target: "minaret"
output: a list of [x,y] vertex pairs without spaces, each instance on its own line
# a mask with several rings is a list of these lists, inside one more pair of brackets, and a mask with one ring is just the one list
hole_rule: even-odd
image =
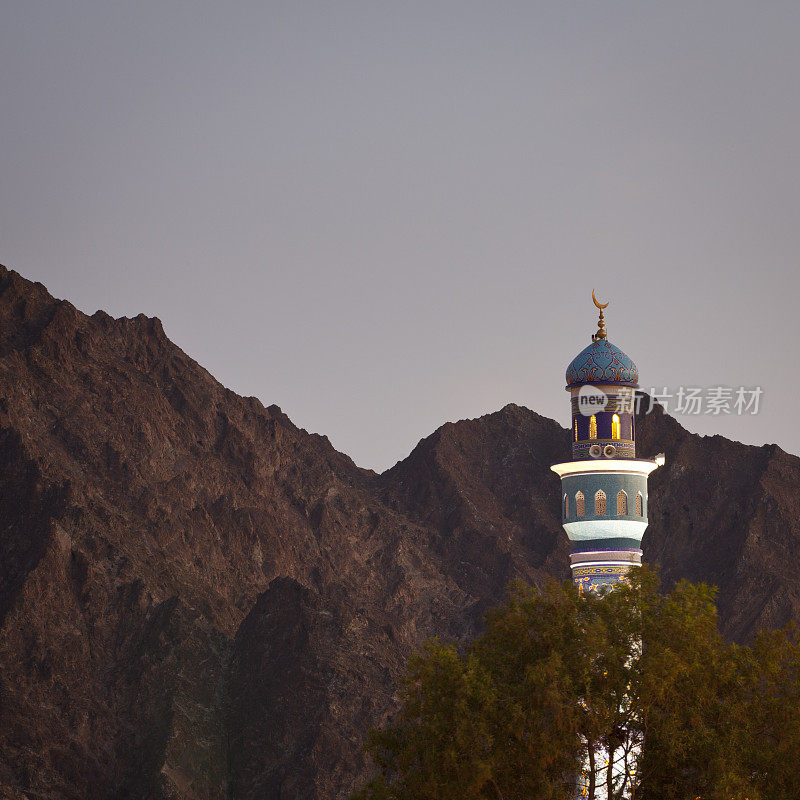
[[618,581],[634,566],[641,564],[641,540],[647,525],[647,476],[663,462],[663,455],[652,460],[636,459],[634,409],[635,390],[638,386],[638,370],[633,361],[621,350],[608,341],[603,312],[608,303],[600,304],[592,291],[592,298],[600,313],[597,332],[592,336],[592,342],[568,366],[566,376],[572,411],[572,461],[551,466],[562,481],[562,523],[572,544],[570,559],[573,579],[581,591],[597,591]]

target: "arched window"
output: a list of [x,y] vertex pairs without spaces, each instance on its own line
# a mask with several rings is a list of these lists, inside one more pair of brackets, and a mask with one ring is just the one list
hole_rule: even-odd
[[568,495],[564,493],[564,518],[567,519],[569,518],[569,502]]
[[617,515],[627,515],[628,513],[627,494],[621,489],[617,494]]
[[580,491],[578,491],[575,498],[576,502],[576,515],[579,517],[583,517],[585,513],[585,502],[583,493]]
[[636,499],[636,515],[642,517],[643,515],[643,498],[641,492],[638,492]]
[[578,440],[578,423],[577,416],[574,421],[574,441],[577,442]]
[[591,415],[589,422],[589,439],[593,440],[597,440],[597,426],[596,415]]
[[621,437],[621,427],[620,418],[618,414],[614,414],[612,418],[611,432],[611,436],[612,440],[619,440]]
[[598,490],[595,495],[595,515],[606,515],[606,495],[603,490]]

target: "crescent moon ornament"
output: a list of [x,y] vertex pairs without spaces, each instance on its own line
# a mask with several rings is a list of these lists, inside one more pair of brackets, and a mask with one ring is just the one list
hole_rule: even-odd
[[603,309],[607,307],[610,301],[602,304],[597,300],[594,289],[592,292],[592,297],[594,304],[600,311],[598,323],[598,330],[592,337],[592,341],[595,342],[599,340],[605,340],[607,334],[605,330],[605,322],[603,313]]
[[607,307],[610,301],[603,304],[599,303],[595,295],[595,291],[593,289],[592,291],[592,298],[594,303],[597,308],[601,310]]

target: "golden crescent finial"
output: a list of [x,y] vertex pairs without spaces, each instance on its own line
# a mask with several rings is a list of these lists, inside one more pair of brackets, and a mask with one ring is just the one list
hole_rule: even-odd
[[603,309],[607,307],[610,301],[603,304],[599,303],[595,295],[595,291],[593,289],[592,292],[592,298],[594,303],[597,308],[602,310]]
[[598,330],[592,337],[592,341],[603,340],[606,338],[607,334],[605,330],[605,322],[603,313],[603,309],[607,307],[610,301],[603,304],[599,303],[596,297],[594,289],[592,292],[592,298],[595,305],[600,311],[598,323]]

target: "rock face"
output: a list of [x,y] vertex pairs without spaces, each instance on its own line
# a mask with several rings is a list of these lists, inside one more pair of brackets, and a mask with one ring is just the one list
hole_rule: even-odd
[[[559,482],[548,465],[569,458],[569,433],[554,422],[513,404],[487,417],[445,425],[418,445],[409,457],[381,476],[359,468],[322,438],[295,427],[279,408],[234,395],[169,341],[155,318],[113,319],[101,311],[89,317],[13,272],[0,267],[0,797],[331,800],[346,797],[369,770],[360,748],[365,731],[394,712],[396,681],[413,649],[429,636],[462,639],[477,631],[484,608],[501,600],[508,581],[568,577],[567,540],[559,526]],[[722,628],[732,638],[745,639],[759,628],[800,618],[800,460],[772,445],[758,448],[690,434],[658,411],[639,420],[638,450],[647,456],[665,449],[668,464],[650,478],[650,527],[645,536],[645,559],[660,562],[665,579],[707,580],[719,585]]]

